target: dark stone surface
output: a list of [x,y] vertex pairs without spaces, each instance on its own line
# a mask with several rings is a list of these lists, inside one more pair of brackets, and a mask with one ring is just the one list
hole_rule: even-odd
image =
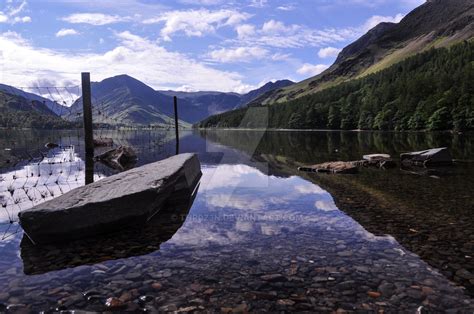
[[39,243],[53,242],[62,239],[79,238],[115,230],[123,226],[145,220],[159,210],[170,197],[179,197],[179,193],[187,194],[201,175],[200,164],[196,154],[182,154],[173,157],[114,175],[86,186],[81,187],[35,207],[19,213],[20,223],[25,232],[34,242]]

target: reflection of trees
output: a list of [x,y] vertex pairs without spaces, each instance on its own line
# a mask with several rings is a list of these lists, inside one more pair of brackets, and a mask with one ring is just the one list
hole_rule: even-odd
[[[385,171],[374,169],[366,169],[354,176],[320,175],[297,172],[297,166],[329,160],[351,160],[360,159],[364,153],[390,153],[395,159],[403,152],[422,150],[427,148],[447,146],[455,159],[471,160],[474,138],[472,134],[456,135],[449,133],[441,133],[345,132],[269,132],[264,135],[260,144],[255,152],[247,151],[244,139],[249,136],[240,131],[207,131],[206,138],[227,146],[234,147],[253,155],[259,162],[268,162],[270,173],[284,176],[299,175],[317,184],[330,192],[339,208],[350,215],[373,234],[391,234],[405,247],[419,255],[430,264],[440,270],[449,278],[468,287],[470,294],[474,293],[474,286],[467,281],[455,275],[457,264],[470,271],[474,271],[474,267],[465,254],[468,250],[473,251],[470,242],[474,228],[472,196],[472,186],[474,186],[473,166],[469,163],[461,163],[448,169],[439,169],[441,178],[437,179],[406,174],[396,169]],[[448,175],[442,176],[444,170]]]
[[[259,131],[259,136],[262,131],[202,130],[201,135],[215,142],[236,148],[251,155],[271,154],[282,155],[303,163],[311,163],[332,160],[360,160],[365,153],[387,153],[397,159],[400,153],[436,147],[448,147],[456,159],[469,159],[469,154],[472,150],[474,138],[468,134],[464,135],[454,135],[446,132],[434,133],[408,132],[404,133],[386,132],[277,132],[265,132],[257,146],[255,140],[261,138],[254,133]],[[256,146],[256,151],[250,151]]]

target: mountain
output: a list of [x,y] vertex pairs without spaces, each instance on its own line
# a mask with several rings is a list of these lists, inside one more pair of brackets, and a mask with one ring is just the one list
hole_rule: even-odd
[[[163,91],[157,91],[136,79],[127,75],[121,75],[108,78],[100,82],[91,82],[91,89],[93,104],[93,114],[97,118],[93,121],[97,123],[113,124],[166,125],[174,123],[174,115],[173,96],[178,97],[178,115],[183,126],[198,122],[212,115],[235,109],[242,105],[248,99],[260,95],[271,88],[290,84],[290,81],[270,83],[256,90],[244,95],[211,91],[195,92]],[[72,106],[70,112],[65,115],[68,119],[72,119],[82,112],[82,98],[79,98]]]
[[255,99],[269,92],[272,92],[280,90],[282,88],[290,86],[294,84],[295,83],[289,80],[279,80],[275,82],[269,82],[257,89],[251,91],[244,95],[242,95],[240,104],[242,105],[246,105],[250,103]]
[[[174,116],[173,97],[168,96],[157,92],[153,89],[140,81],[127,75],[120,75],[115,77],[107,78],[100,82],[91,82],[91,89],[93,108],[94,123],[102,123],[116,125],[127,125],[131,124],[146,125],[169,125],[174,124]],[[184,126],[189,124],[184,121],[189,119],[194,113],[187,103],[179,103],[179,111],[180,123]],[[82,112],[82,96],[71,106],[71,113],[66,115],[70,119],[76,116]]]
[[294,82],[287,80],[280,80],[275,82],[269,82],[257,89],[251,91],[245,94],[229,93],[211,91],[187,92],[165,91],[157,91],[160,93],[170,96],[176,96],[178,99],[183,100],[195,109],[193,119],[187,122],[195,123],[202,120],[212,115],[218,114],[244,106],[248,105],[254,99],[268,92],[292,85]]
[[377,72],[418,53],[434,48],[448,47],[459,42],[472,38],[474,34],[474,0],[428,0],[426,3],[415,9],[407,15],[398,23],[382,23],[378,25],[352,44],[343,49],[332,66],[320,74],[286,88],[264,95],[253,102],[264,105],[285,102],[305,96],[354,78],[359,78]]
[[236,109],[239,105],[241,101],[241,95],[234,93],[228,93],[211,91],[191,92],[160,91],[158,92],[166,95],[178,97],[180,103],[184,103],[193,108],[193,115],[189,121],[189,122],[194,123],[202,120],[210,116],[231,110]]
[[10,93],[0,90],[0,128],[27,128],[48,129],[71,128],[76,127],[77,126],[62,119],[52,111],[41,101],[28,99],[15,93]]
[[32,112],[39,114],[45,115],[56,116],[56,114],[49,109],[43,102],[34,100],[28,99],[22,96],[16,94],[10,93],[4,91],[0,91],[0,108],[4,111]]
[[43,97],[36,94],[27,92],[23,90],[4,84],[0,84],[0,91],[2,91],[13,95],[17,95],[29,100],[43,103],[45,106],[57,115],[60,116],[67,111],[67,107],[60,104],[49,99]]
[[288,129],[332,129],[395,130],[399,131],[408,130],[474,130],[474,58],[474,39],[445,48],[432,49],[408,58],[381,71],[339,84],[285,103],[268,106],[252,106],[210,117],[200,123],[198,127],[207,128],[265,128]]

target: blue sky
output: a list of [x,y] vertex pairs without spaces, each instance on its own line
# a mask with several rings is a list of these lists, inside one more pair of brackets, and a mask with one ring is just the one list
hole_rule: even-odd
[[0,83],[18,86],[67,86],[79,84],[80,71],[89,71],[94,81],[124,73],[136,77],[156,89],[209,90],[244,92],[262,85],[267,81],[286,78],[299,81],[319,73],[333,63],[340,49],[352,42],[378,23],[384,21],[396,22],[413,9],[422,4],[425,0],[309,0],[297,1],[275,0],[244,0],[240,1],[204,0],[154,1],[150,0],[0,0]]

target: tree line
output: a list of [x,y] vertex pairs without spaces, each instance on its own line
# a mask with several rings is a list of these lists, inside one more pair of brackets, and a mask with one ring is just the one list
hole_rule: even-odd
[[301,129],[339,129],[348,130],[352,129],[373,130],[474,130],[474,41],[465,41],[449,48],[431,49],[406,59],[386,69],[362,78],[351,80],[313,94],[280,104],[268,105],[266,114],[268,118],[263,119],[256,114],[247,114],[253,108],[242,108],[207,118],[196,126],[204,128],[278,128]]

